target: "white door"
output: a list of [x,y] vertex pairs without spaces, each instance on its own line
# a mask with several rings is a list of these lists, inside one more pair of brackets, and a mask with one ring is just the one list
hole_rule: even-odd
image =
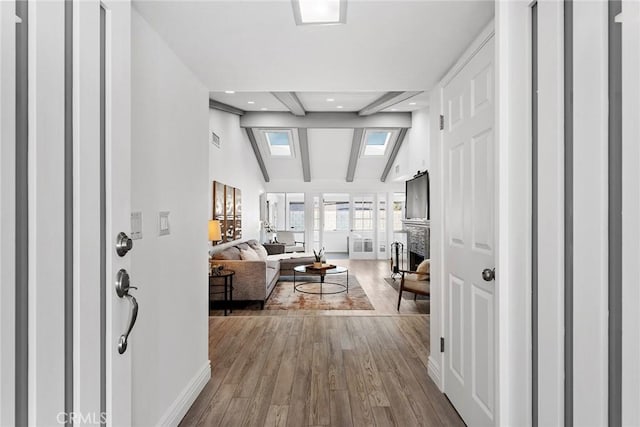
[[351,199],[351,212],[352,224],[349,242],[349,259],[373,259],[377,258],[375,241],[376,236],[375,229],[375,196],[372,194],[354,195]]
[[[85,389],[94,390],[96,383],[100,384],[100,413],[107,426],[126,426],[132,423],[132,353],[134,349],[135,327],[128,336],[126,350],[121,355],[123,337],[132,322],[133,298],[117,296],[116,285],[120,271],[130,271],[131,252],[118,254],[116,248],[118,235],[122,232],[130,236],[130,49],[130,3],[112,0],[75,0],[73,4],[74,76],[74,170],[76,214],[74,218],[75,239],[77,250],[75,294],[76,308],[76,333],[79,339],[75,364],[76,402],[82,402]],[[88,281],[102,283],[98,291],[85,285]],[[99,343],[97,352],[86,343]],[[131,285],[136,286],[136,278],[131,276]],[[89,333],[99,331],[97,339]],[[127,295],[134,296],[136,290],[131,290]]]
[[443,89],[444,130],[443,135],[445,197],[446,201],[444,218],[445,236],[445,266],[443,287],[445,295],[445,373],[444,391],[468,425],[479,426],[495,425],[495,411],[495,281],[483,279],[483,269],[493,269],[495,264],[494,215],[495,186],[494,149],[494,42],[492,38]]

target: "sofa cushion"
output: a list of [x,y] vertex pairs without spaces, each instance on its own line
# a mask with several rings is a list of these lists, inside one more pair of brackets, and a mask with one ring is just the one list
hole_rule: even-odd
[[248,249],[240,249],[240,255],[242,260],[249,261],[261,261],[260,257],[259,256],[254,250],[249,247],[246,248]]
[[240,251],[237,247],[233,246],[221,251],[213,254],[212,258],[215,260],[241,260]]
[[268,252],[267,251],[262,245],[258,245],[258,247],[253,249],[255,250],[256,254],[257,253],[261,260],[266,261],[268,256]]
[[245,241],[244,243],[240,243],[236,245],[235,246],[240,250],[246,250],[250,248],[250,247]]
[[267,259],[266,262],[267,268],[278,270],[280,269],[280,261]]
[[275,276],[280,272],[276,269],[270,268],[267,268],[266,271],[266,282],[267,288],[269,285],[274,280]]

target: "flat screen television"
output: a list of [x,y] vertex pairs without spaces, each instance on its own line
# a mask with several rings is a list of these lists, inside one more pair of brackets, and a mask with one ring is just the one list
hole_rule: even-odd
[[429,175],[427,170],[425,172],[417,176],[410,180],[406,181],[406,202],[405,215],[406,219],[430,219],[430,210]]

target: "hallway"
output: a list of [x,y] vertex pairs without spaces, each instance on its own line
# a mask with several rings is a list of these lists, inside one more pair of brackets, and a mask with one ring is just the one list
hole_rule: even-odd
[[210,334],[209,347],[212,370],[212,378],[183,420],[181,426],[249,426],[266,425],[311,426],[316,425],[339,426],[365,426],[464,425],[447,400],[427,375],[428,339],[428,316],[416,315],[398,316],[259,316],[211,317],[209,321]]

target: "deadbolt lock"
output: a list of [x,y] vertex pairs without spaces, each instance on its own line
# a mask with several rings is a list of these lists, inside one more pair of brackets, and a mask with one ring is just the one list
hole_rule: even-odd
[[133,246],[133,242],[131,238],[124,232],[120,232],[117,236],[116,241],[116,252],[121,258],[125,255],[131,250]]

